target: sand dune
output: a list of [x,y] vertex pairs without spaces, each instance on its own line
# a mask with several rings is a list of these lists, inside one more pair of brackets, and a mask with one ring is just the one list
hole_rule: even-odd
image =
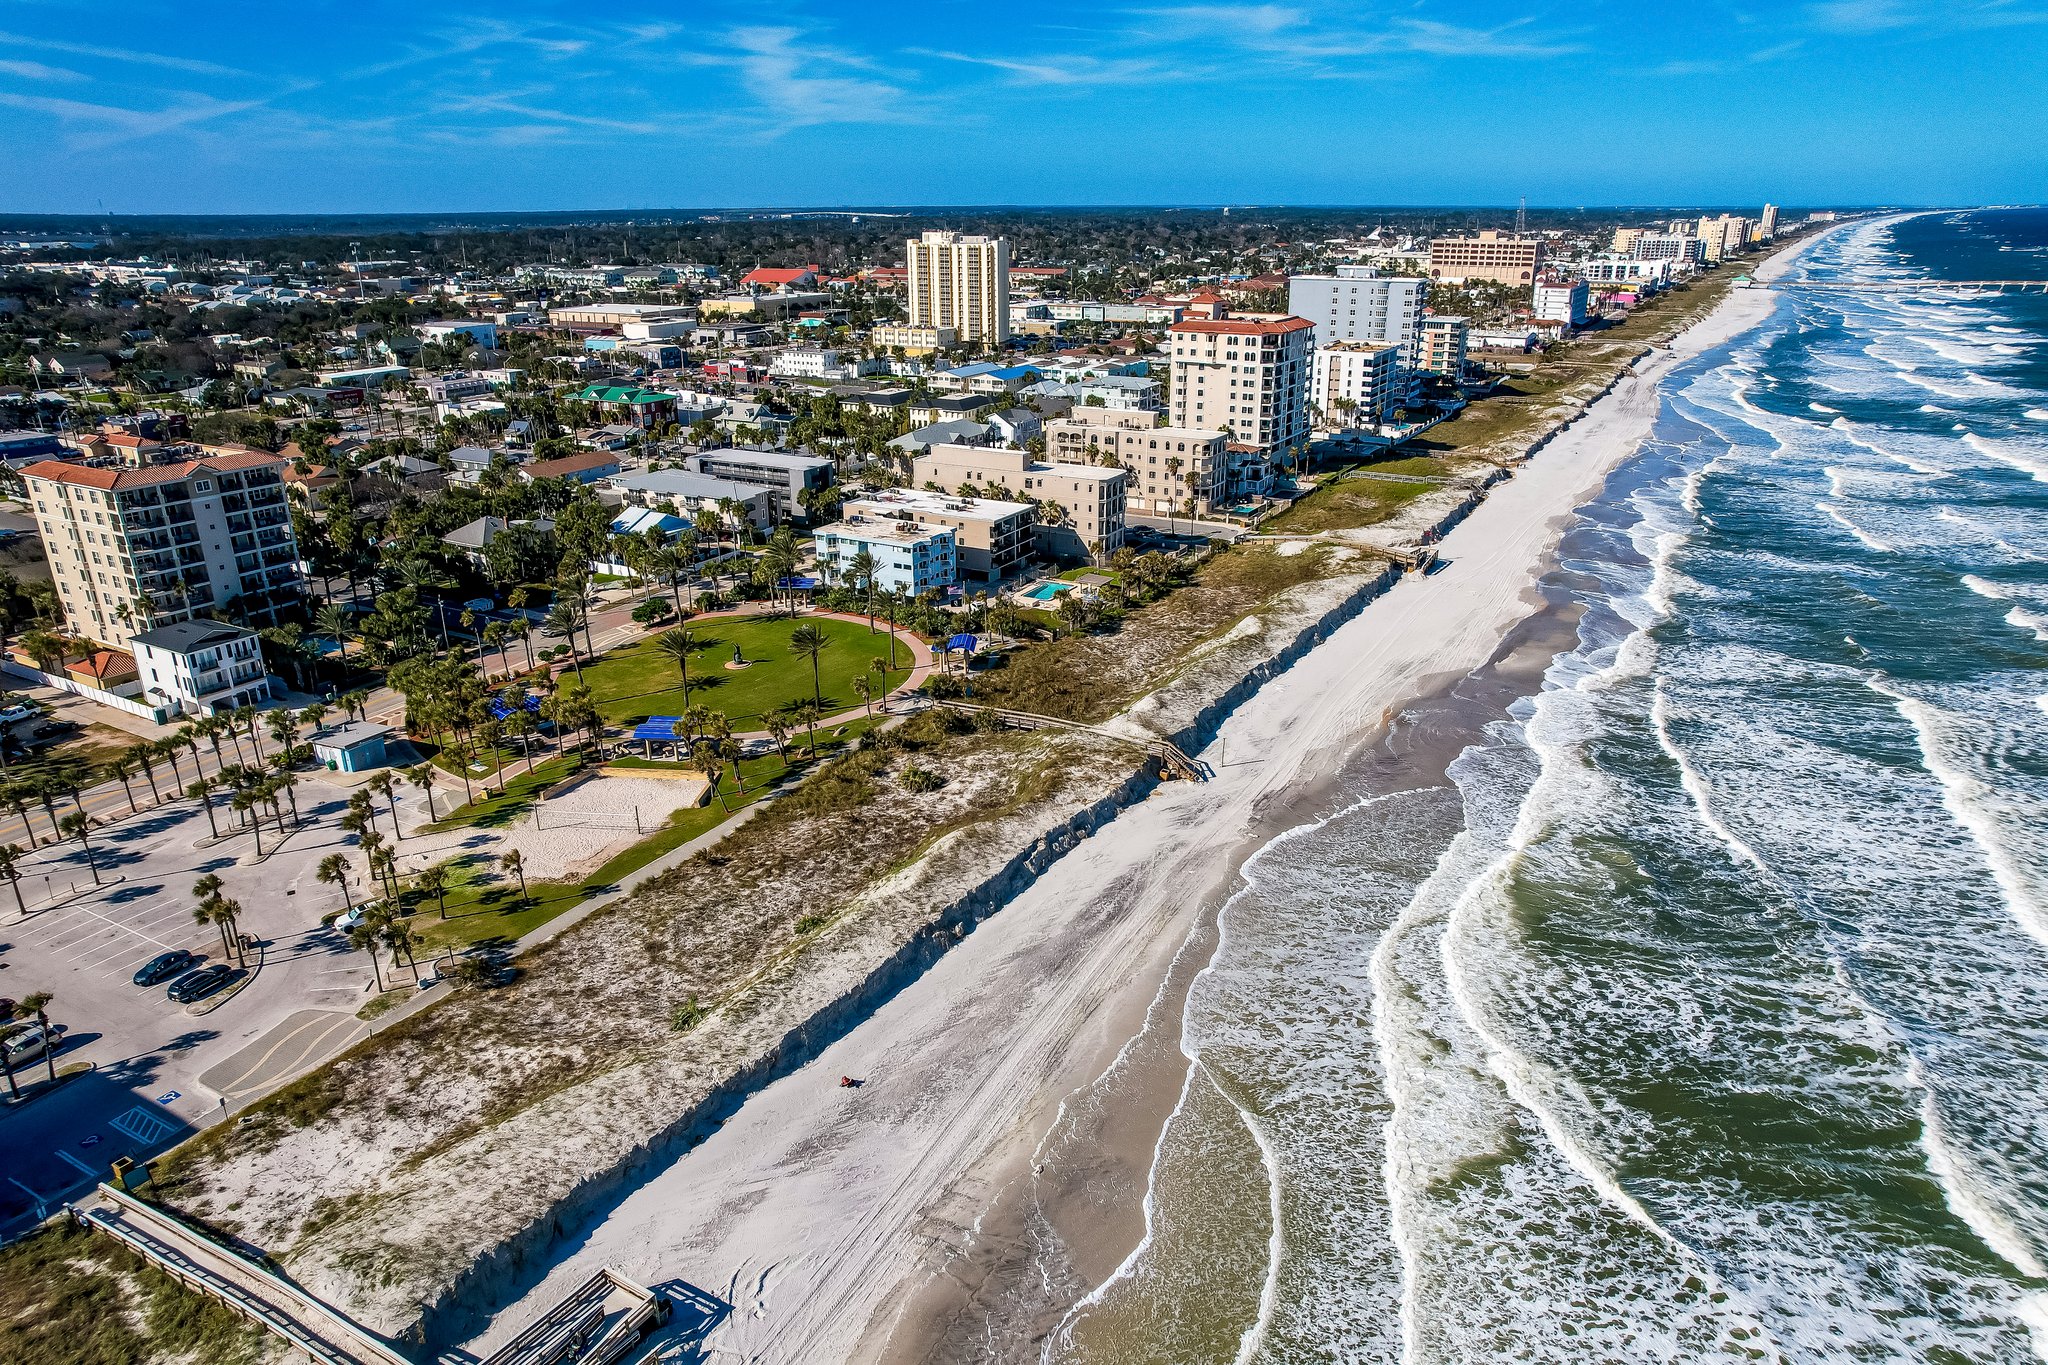
[[[1679,360],[1726,341],[1767,314],[1773,297],[1763,289],[1733,292],[1716,313],[1647,361],[1478,507],[1443,543],[1444,567],[1427,577],[1408,576],[1232,714],[1204,755],[1217,771],[1208,784],[1167,784],[1066,857],[893,1000],[804,1068],[753,1097],[720,1131],[626,1199],[470,1349],[492,1348],[594,1267],[608,1263],[651,1284],[684,1281],[733,1305],[710,1339],[720,1357],[794,1363],[876,1357],[941,1248],[961,1241],[1052,1120],[1061,1098],[1094,1077],[1133,1033],[1192,924],[1228,890],[1239,862],[1288,799],[1331,774],[1407,700],[1485,663],[1511,628],[1538,606],[1533,592],[1564,522],[1648,431],[1658,408],[1657,380]],[[866,1078],[863,1089],[839,1089],[841,1074]],[[1782,261],[1756,273],[1773,279]]]

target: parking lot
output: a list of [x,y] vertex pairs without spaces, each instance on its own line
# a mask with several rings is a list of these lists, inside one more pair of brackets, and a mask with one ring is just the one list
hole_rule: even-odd
[[[10,890],[0,886],[0,997],[51,991],[50,1019],[62,1032],[56,1067],[90,1067],[53,1089],[29,1084],[47,1074],[40,1060],[21,1068],[20,1081],[33,1097],[0,1113],[0,1146],[10,1154],[0,1181],[0,1231],[89,1187],[117,1156],[148,1157],[363,1037],[369,1028],[354,1017],[373,987],[370,960],[320,920],[343,907],[341,893],[312,875],[322,856],[347,851],[358,879],[361,861],[337,822],[346,809],[346,788],[310,773],[297,792],[307,823],[278,849],[272,831],[260,862],[246,833],[215,841],[196,803],[180,802],[96,829],[91,839],[103,884],[97,887],[77,841],[24,855],[20,888],[30,913],[19,916]],[[167,998],[168,981],[145,987],[133,984],[135,970],[164,951],[187,948],[207,964],[224,958],[219,930],[194,920],[192,883],[210,872],[243,908],[240,929],[259,944],[238,991],[187,1007]],[[419,817],[403,795],[399,804],[408,825]]]

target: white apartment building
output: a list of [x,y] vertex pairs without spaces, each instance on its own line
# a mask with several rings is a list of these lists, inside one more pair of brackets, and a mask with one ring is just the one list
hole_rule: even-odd
[[902,591],[913,596],[942,591],[960,581],[955,532],[949,527],[923,525],[915,521],[883,516],[855,515],[817,529],[814,541],[818,565],[830,580],[853,583],[854,562],[864,549],[873,561],[873,584],[884,591]]
[[1776,234],[1779,214],[1777,205],[1768,203],[1763,206],[1756,230],[1756,236],[1764,241],[1774,240]]
[[1580,263],[1578,267],[1589,282],[1595,284],[1634,284],[1657,288],[1667,286],[1672,278],[1674,261],[1670,260],[1646,260],[1608,255],[1592,257]]
[[1130,474],[1126,506],[1131,513],[1162,515],[1181,513],[1191,501],[1196,515],[1209,515],[1223,498],[1227,440],[1220,431],[1150,426],[1152,415],[1085,407],[1046,424],[1047,456],[1066,463],[1120,465]]
[[1338,265],[1332,275],[1298,275],[1289,279],[1289,312],[1312,322],[1316,347],[1324,347],[1336,342],[1359,341],[1401,347],[1404,361],[1411,360],[1428,292],[1427,279],[1381,275],[1372,266]]
[[844,370],[839,351],[818,347],[791,347],[778,353],[770,364],[769,373],[778,377],[826,379],[842,377]]
[[951,328],[962,341],[990,344],[1003,342],[1010,336],[1009,245],[1006,239],[933,230],[905,243],[909,295],[908,322],[912,327]]
[[282,476],[287,461],[259,450],[227,450],[198,459],[137,469],[92,468],[47,460],[20,471],[69,629],[105,646],[122,647],[140,629],[216,610],[230,616],[275,621],[278,609],[299,597],[302,581]]
[[1308,394],[1312,324],[1301,318],[1227,318],[1186,319],[1168,329],[1167,338],[1172,374],[1170,424],[1176,427],[1222,431],[1228,439],[1231,456],[1227,495],[1265,491],[1271,476],[1270,463],[1276,454],[1303,448],[1309,439]]
[[1025,502],[967,497],[916,489],[889,489],[872,492],[846,504],[845,517],[892,518],[925,526],[951,529],[955,537],[960,575],[996,583],[1015,574],[1024,564],[1032,547],[1036,505]]
[[1059,507],[1058,520],[1041,513],[1033,530],[1039,550],[1051,558],[1093,560],[1112,553],[1124,544],[1129,476],[1122,467],[1043,461],[1024,451],[976,446],[941,444],[933,446],[913,461],[913,481],[917,486],[935,485],[942,490],[955,490],[965,483],[999,490],[1022,501]]
[[1404,347],[1361,340],[1328,342],[1316,348],[1312,361],[1311,402],[1321,413],[1324,424],[1333,429],[1377,424],[1385,420],[1401,400],[1403,363],[1409,358]]
[[1540,321],[1558,323],[1575,330],[1584,326],[1588,315],[1589,289],[1585,280],[1561,280],[1552,278],[1539,281],[1534,287],[1532,301],[1533,316]]
[[1698,235],[1686,233],[1645,233],[1637,234],[1629,250],[1635,259],[1651,261],[1672,261],[1681,266],[1702,264],[1706,261],[1705,244]]
[[268,701],[273,695],[273,683],[262,658],[259,636],[252,630],[216,620],[190,619],[148,629],[134,636],[131,643],[145,700],[182,714],[202,716]]

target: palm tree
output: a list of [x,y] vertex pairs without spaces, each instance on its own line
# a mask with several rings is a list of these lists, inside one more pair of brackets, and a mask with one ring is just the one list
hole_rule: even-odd
[[386,799],[393,824],[396,838],[402,841],[404,836],[395,800],[395,792],[399,781],[390,771],[380,773],[372,782],[366,784],[366,789],[377,793]]
[[524,876],[523,857],[518,849],[514,848],[507,851],[499,860],[502,869],[516,876],[519,882],[521,904],[525,905],[530,901]]
[[686,711],[689,706],[690,682],[688,667],[690,654],[696,643],[693,632],[685,629],[675,628],[664,632],[655,639],[656,650],[676,664],[681,675],[683,696],[683,707]]
[[820,673],[820,656],[830,643],[829,637],[815,624],[806,623],[796,627],[791,636],[790,645],[792,652],[809,658],[813,666],[814,692],[813,704],[822,715],[822,703]]
[[50,1026],[46,1011],[54,999],[54,995],[46,990],[27,995],[15,1004],[14,1013],[17,1019],[34,1018],[46,1040],[44,1056],[50,1082],[54,1084],[56,1077],[54,1066],[55,1046],[50,1043]]
[[806,743],[813,761],[817,756],[816,725],[822,714],[821,708],[816,703],[800,703],[794,710],[793,714],[797,722],[806,728]]
[[244,705],[235,709],[232,714],[234,723],[248,734],[251,747],[258,759],[263,755],[256,724],[259,713],[258,709],[252,705]]
[[849,575],[862,592],[867,610],[871,634],[875,629],[874,606],[874,586],[878,565],[871,551],[864,545],[852,558],[849,564]]
[[312,623],[319,632],[335,640],[339,648],[342,668],[345,675],[348,665],[348,647],[354,628],[353,615],[337,603],[329,603],[316,613]]
[[171,769],[171,783],[174,793],[182,788],[182,779],[178,764],[179,751],[183,745],[176,737],[166,737],[155,742],[152,746],[155,756],[166,761]]
[[438,820],[433,803],[432,790],[435,779],[435,773],[431,764],[424,763],[405,770],[404,776],[409,783],[422,792],[429,806],[430,823]]
[[360,689],[356,689],[344,694],[339,700],[345,714],[367,720],[366,707],[370,693]]
[[139,809],[136,803],[132,789],[132,779],[135,773],[135,766],[125,759],[118,759],[106,766],[104,771],[123,785],[124,791],[131,807],[131,814],[139,814]]
[[448,887],[448,870],[445,864],[433,864],[416,875],[415,885],[422,895],[431,895],[437,899],[440,919],[447,919],[445,898]]
[[43,806],[55,840],[64,837],[59,829],[55,803],[58,797],[65,794],[65,789],[58,779],[45,775],[33,783],[32,791],[36,799]]
[[789,765],[786,745],[790,732],[787,715],[781,710],[768,712],[763,718],[764,728],[768,731],[786,770]]
[[342,853],[332,853],[322,859],[316,869],[316,879],[323,883],[338,886],[344,898],[345,911],[352,911],[354,907],[348,884],[348,861]]
[[736,740],[727,735],[718,741],[718,755],[730,768],[738,793],[744,797],[747,791],[741,767],[742,748]]
[[231,811],[245,820],[248,828],[254,839],[256,855],[260,858],[264,855],[260,822],[253,818],[253,812],[256,802],[253,792],[247,789],[236,790],[231,798],[230,805]]
[[162,797],[155,784],[153,762],[157,752],[154,744],[148,741],[140,741],[124,749],[121,756],[124,761],[135,764],[140,769],[151,788],[153,800],[160,801]]
[[210,796],[215,786],[215,782],[203,777],[189,784],[185,794],[199,802],[207,817],[212,838],[217,840],[220,836]]
[[347,933],[352,946],[369,954],[372,961],[373,971],[377,992],[381,995],[385,990],[381,973],[381,968],[376,949],[380,936],[380,926],[367,917]]
[[23,825],[32,850],[41,846],[27,817],[28,804],[33,796],[33,787],[25,782],[11,782],[0,788],[0,797]]
[[853,679],[852,686],[862,699],[865,712],[868,716],[872,717],[872,702],[873,686],[866,675],[860,675]]
[[10,883],[19,912],[26,917],[26,908],[19,887],[21,876],[19,864],[24,852],[18,845],[10,843],[0,846],[0,878],[4,878]]
[[59,830],[64,836],[78,839],[88,862],[95,886],[102,885],[97,865],[88,837],[90,826],[90,818],[81,812],[64,815],[59,824]]

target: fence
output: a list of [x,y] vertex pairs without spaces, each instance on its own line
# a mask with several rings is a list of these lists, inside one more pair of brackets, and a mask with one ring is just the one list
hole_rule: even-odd
[[46,673],[10,658],[0,658],[0,668],[11,674],[53,687],[161,724],[167,723],[168,716],[165,708],[147,704],[78,682],[67,675]]

